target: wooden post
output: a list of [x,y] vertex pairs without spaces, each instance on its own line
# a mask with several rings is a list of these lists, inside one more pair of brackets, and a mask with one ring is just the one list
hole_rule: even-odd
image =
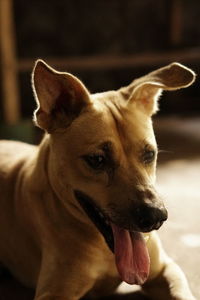
[[182,31],[183,23],[182,25],[183,18],[182,13],[183,15],[183,5],[182,0],[171,0],[170,25],[170,41],[172,46],[179,46],[182,40]]
[[5,122],[12,125],[18,122],[20,118],[19,93],[18,81],[17,76],[16,50],[14,29],[13,8],[12,4],[12,0],[0,0],[0,41],[1,61],[2,83],[3,105],[3,110]]

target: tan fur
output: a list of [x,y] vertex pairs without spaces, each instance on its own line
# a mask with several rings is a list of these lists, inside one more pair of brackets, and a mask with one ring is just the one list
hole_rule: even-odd
[[[175,63],[153,72],[135,81],[127,87],[120,90],[91,95],[79,79],[70,74],[57,72],[40,60],[36,64],[33,74],[33,87],[38,107],[34,117],[36,124],[46,131],[44,138],[39,146],[33,146],[18,142],[0,141],[0,183],[1,204],[0,215],[1,222],[0,233],[0,261],[24,284],[36,288],[35,300],[56,300],[61,299],[76,300],[85,295],[96,296],[112,293],[121,282],[115,265],[114,256],[106,244],[103,237],[82,209],[74,195],[74,190],[78,189],[89,195],[108,216],[118,224],[125,225],[131,217],[129,208],[137,204],[136,194],[141,193],[140,201],[147,204],[150,199],[145,198],[145,192],[148,188],[154,196],[154,200],[158,205],[162,204],[154,189],[156,161],[147,166],[140,160],[146,143],[156,150],[156,143],[153,131],[151,117],[156,112],[158,96],[162,90],[172,90],[188,86],[194,81],[194,73],[182,65]],[[154,231],[146,235],[151,261],[151,268],[149,278],[143,288],[154,300],[194,300],[183,273],[175,263],[166,256],[157,235]],[[108,141],[112,146],[112,152],[116,165],[114,174],[110,183],[107,172],[94,172],[86,164],[82,156],[100,151],[99,145]]]

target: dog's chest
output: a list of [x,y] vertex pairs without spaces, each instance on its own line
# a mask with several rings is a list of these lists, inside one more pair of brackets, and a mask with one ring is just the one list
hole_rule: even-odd
[[120,283],[121,281],[118,274],[115,263],[115,258],[113,254],[108,250],[103,253],[102,256],[97,256],[95,261],[93,265],[91,265],[91,269],[95,278],[96,279],[93,287],[89,292],[87,295],[90,298],[102,296],[107,295],[114,292],[114,291]]
[[98,272],[98,275],[95,282],[93,287],[89,292],[87,295],[88,298],[92,298],[101,297],[111,294],[116,290],[121,281],[118,274],[115,264],[114,259],[108,263],[108,261],[106,261],[100,265],[96,266],[96,272]]

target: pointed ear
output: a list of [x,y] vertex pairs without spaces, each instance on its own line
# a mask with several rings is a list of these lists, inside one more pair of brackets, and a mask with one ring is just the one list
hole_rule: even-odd
[[32,85],[34,94],[37,104],[37,108],[34,114],[34,119],[37,125],[46,131],[51,132],[58,128],[64,128],[70,125],[70,124],[81,112],[86,106],[90,104],[89,92],[80,80],[74,76],[68,73],[64,73],[58,72],[49,66],[42,60],[37,60],[32,75]]
[[190,69],[178,63],[173,63],[169,65],[154,71],[145,76],[140,78],[136,80],[129,86],[121,90],[123,95],[128,101],[129,104],[134,103],[144,110],[145,113],[151,116],[153,114],[158,110],[158,99],[161,94],[162,90],[175,90],[187,87],[193,83],[195,79],[195,73]]

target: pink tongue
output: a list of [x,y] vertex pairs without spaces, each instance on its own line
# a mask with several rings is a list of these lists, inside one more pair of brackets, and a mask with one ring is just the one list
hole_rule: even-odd
[[127,282],[129,284],[137,284],[142,285],[146,280],[148,276],[149,272],[150,261],[148,251],[144,240],[141,233],[137,232],[130,232],[127,230],[120,228],[114,224],[111,224],[114,237],[114,248],[116,265],[118,270],[119,274],[123,281]]

